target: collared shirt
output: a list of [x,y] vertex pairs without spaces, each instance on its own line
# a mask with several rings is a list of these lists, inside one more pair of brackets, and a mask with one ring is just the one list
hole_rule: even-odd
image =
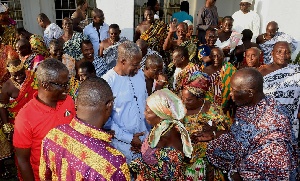
[[108,67],[106,62],[104,58],[96,56],[94,58],[93,64],[95,68],[96,72],[96,76],[98,77],[102,77],[108,70]]
[[115,97],[113,110],[110,118],[105,126],[106,129],[110,129],[115,131],[115,138],[112,142],[113,146],[120,151],[125,155],[128,163],[130,163],[132,159],[140,157],[140,154],[136,154],[130,150],[131,146],[131,142],[135,133],[144,132],[144,136],[139,136],[142,142],[149,131],[149,125],[147,124],[143,113],[145,109],[147,95],[145,79],[143,71],[140,69],[136,75],[132,77],[126,76],[121,76],[116,73],[114,69],[110,69],[102,78],[106,80],[110,86],[112,90]]
[[84,28],[83,33],[84,35],[88,37],[91,42],[92,42],[94,50],[94,55],[97,56],[98,56],[99,46],[100,42],[108,38],[109,38],[109,32],[108,34],[109,26],[109,25],[105,23],[104,22],[102,27],[101,25],[100,28],[97,32],[97,29],[93,26],[93,22],[92,22]]
[[56,39],[60,38],[63,34],[63,30],[56,24],[55,23],[51,23],[44,31],[44,42],[47,47],[49,47],[49,44],[52,39]]
[[251,10],[251,11],[245,14],[240,10],[231,15],[234,20],[233,25],[233,30],[234,30],[240,33],[245,29],[249,29],[253,32],[253,36],[252,41],[255,42],[256,38],[259,34],[260,24],[260,19],[259,15],[255,12]]
[[111,146],[110,144],[112,136],[101,129],[99,129],[89,124],[83,122],[77,118],[74,118],[70,124],[61,125],[51,130],[46,136],[43,141],[42,146],[41,158],[39,170],[40,178],[43,180],[62,180],[66,181],[77,180],[110,180],[121,181],[130,180],[130,174],[126,160],[123,154]]
[[35,180],[39,180],[39,167],[41,151],[41,146],[42,140],[51,129],[59,125],[64,124],[68,124],[72,120],[75,115],[75,107],[74,102],[69,95],[65,100],[58,101],[55,108],[50,107],[44,104],[37,100],[38,93],[35,93],[32,100],[29,101],[19,112],[15,120],[15,125],[14,129],[13,142],[14,147],[18,148],[31,149],[30,157],[30,161],[34,174]]
[[199,11],[197,15],[197,21],[196,19],[197,27],[198,28],[205,31],[209,26],[217,26],[218,24],[218,16],[217,7],[215,6],[208,8],[204,6]]
[[71,38],[63,44],[63,47],[64,53],[69,55],[75,59],[75,60],[79,61],[82,54],[81,49],[81,43],[82,41],[87,39],[87,38],[83,33],[79,32],[74,32]]

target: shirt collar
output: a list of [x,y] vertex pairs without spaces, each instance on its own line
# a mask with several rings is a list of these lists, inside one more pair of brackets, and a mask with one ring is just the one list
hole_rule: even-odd
[[80,118],[74,117],[70,124],[70,125],[73,129],[86,136],[90,137],[107,142],[111,142],[112,136],[101,129],[99,129],[94,126],[84,122],[79,119]]

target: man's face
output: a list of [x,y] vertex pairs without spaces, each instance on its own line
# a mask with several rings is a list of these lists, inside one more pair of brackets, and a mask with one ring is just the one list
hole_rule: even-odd
[[149,77],[153,79],[157,79],[160,73],[161,75],[162,73],[163,67],[163,63],[159,64],[151,64],[147,66],[149,67],[146,67]]
[[250,10],[251,4],[247,2],[242,2],[238,5],[240,5],[240,10],[244,13],[248,13]]
[[182,57],[177,51],[174,51],[172,56],[172,60],[175,66],[179,68],[182,63],[183,59],[183,55]]
[[60,71],[59,74],[59,78],[58,80],[46,82],[49,86],[49,96],[50,96],[52,100],[57,101],[66,99],[69,89],[69,75],[68,71]]
[[177,30],[176,33],[178,37],[179,40],[185,40],[186,39],[187,29],[185,25],[184,24],[180,24],[177,26]]
[[89,73],[87,70],[87,68],[79,68],[77,73],[79,77],[80,81],[83,81],[92,76],[94,74]]
[[49,52],[52,57],[57,59],[61,61],[62,61],[63,52],[63,48],[62,45],[53,45],[49,47]]
[[84,57],[84,58],[89,59],[94,59],[94,52],[93,45],[90,43],[86,44],[83,44],[82,47],[82,53]]
[[73,25],[72,20],[68,19],[67,20],[63,20],[62,25],[63,30],[65,31],[72,30],[73,29]]
[[266,35],[273,38],[276,34],[278,30],[278,27],[272,24],[270,26],[269,24],[266,28]]
[[217,31],[207,31],[205,37],[206,41],[208,46],[213,47],[215,44],[218,38],[218,36]]
[[188,35],[191,36],[193,35],[193,25],[189,25],[188,28]]
[[41,19],[37,18],[37,21],[40,27],[45,29],[46,27],[44,23]]
[[134,55],[132,60],[122,60],[123,64],[123,71],[127,76],[131,77],[135,76],[138,72],[138,71],[140,68],[140,64],[142,57],[141,55]]
[[144,15],[144,17],[145,21],[152,22],[154,21],[154,15],[153,11],[149,10],[145,10]]
[[247,50],[245,54],[245,56],[246,62],[248,67],[258,67],[259,65],[259,60],[260,56],[259,58],[260,55],[258,51],[259,50],[256,50],[251,48]]
[[103,24],[104,22],[104,13],[101,11],[97,13],[94,13],[93,20],[94,23],[97,24]]
[[119,34],[120,36],[120,30],[119,29],[111,28],[109,29],[109,33],[111,40],[116,41],[118,41],[120,38]]
[[30,45],[27,44],[23,42],[17,42],[16,45],[16,52],[21,56],[25,56],[30,54],[31,53],[31,49]]
[[11,72],[10,74],[12,79],[21,85],[24,81],[26,77],[25,69],[24,68],[16,72]]
[[220,52],[222,50],[215,49],[214,48],[211,52],[210,56],[209,56],[212,61],[213,61],[213,65],[216,67],[221,66],[223,62],[224,58],[223,54]]
[[289,62],[290,64],[291,56],[291,51],[288,43],[282,42],[284,43],[279,43],[274,46],[272,53],[271,52],[273,59],[274,63],[278,65],[283,65],[283,66],[288,64]]

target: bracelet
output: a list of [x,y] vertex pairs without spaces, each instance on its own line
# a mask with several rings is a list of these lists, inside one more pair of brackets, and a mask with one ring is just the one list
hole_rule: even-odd
[[11,134],[9,133],[13,132],[14,128],[13,124],[9,123],[4,123],[6,124],[3,124],[2,128],[4,133],[7,134]]
[[214,139],[216,138],[216,133],[217,132],[213,131]]

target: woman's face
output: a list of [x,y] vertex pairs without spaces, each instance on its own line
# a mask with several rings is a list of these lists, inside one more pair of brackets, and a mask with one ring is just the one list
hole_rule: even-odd
[[144,113],[146,120],[147,121],[149,125],[154,126],[158,124],[159,122],[160,124],[161,119],[150,109],[148,105],[146,105],[146,109],[145,109]]
[[229,19],[225,19],[222,24],[222,29],[224,32],[228,32],[232,31],[233,21]]
[[187,90],[188,89],[183,89],[181,93],[181,98],[187,110],[192,110],[196,109],[200,106],[202,105],[200,104],[199,103],[199,98],[198,98]]

